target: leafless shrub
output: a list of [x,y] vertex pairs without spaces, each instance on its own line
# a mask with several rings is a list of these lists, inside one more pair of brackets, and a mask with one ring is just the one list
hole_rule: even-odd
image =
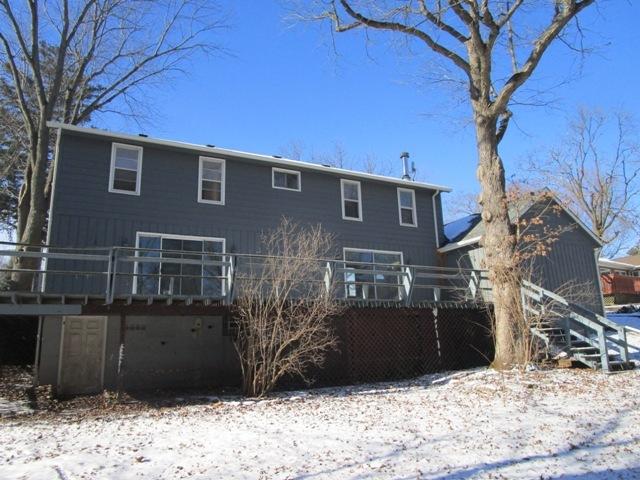
[[258,258],[245,268],[238,269],[236,280],[237,296],[235,311],[237,334],[235,338],[235,347],[240,359],[243,379],[242,389],[245,395],[252,397],[260,397],[272,390],[282,377],[297,376],[310,383],[307,373],[309,368],[322,365],[327,352],[336,347],[336,340],[329,320],[344,308],[335,301],[335,283],[327,268],[324,258],[328,258],[332,250],[333,236],[318,226],[305,228],[284,218],[277,228],[262,235],[263,257]]

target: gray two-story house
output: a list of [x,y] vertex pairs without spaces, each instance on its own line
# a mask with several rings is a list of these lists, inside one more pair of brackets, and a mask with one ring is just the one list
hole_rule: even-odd
[[[480,216],[473,216],[448,226],[443,225],[441,192],[450,192],[448,187],[402,178],[387,177],[265,155],[117,133],[53,123],[58,132],[45,259],[36,303],[61,301],[61,306],[34,305],[30,311],[47,310],[40,323],[36,365],[39,384],[54,384],[60,393],[81,393],[119,386],[134,388],[228,385],[238,380],[238,363],[224,310],[212,308],[218,300],[228,306],[233,300],[232,277],[242,266],[234,262],[261,253],[260,234],[278,227],[284,216],[301,225],[319,225],[334,236],[334,251],[328,263],[341,282],[337,295],[345,301],[385,304],[419,305],[426,300],[490,300],[489,286],[482,277]],[[548,222],[567,226],[552,253],[540,261],[538,283],[552,290],[569,281],[589,291],[587,306],[600,311],[602,305],[594,253],[601,247],[598,239],[568,211],[560,210]],[[123,368],[125,343],[127,369]]]
[[[443,237],[441,193],[450,191],[449,187],[364,173],[271,156],[115,133],[67,125],[51,124],[59,129],[47,245],[51,248],[80,249],[133,248],[140,261],[122,265],[113,288],[116,295],[213,297],[225,293],[226,285],[222,279],[210,278],[222,273],[220,267],[197,263],[202,259],[220,259],[224,253],[260,253],[260,233],[277,227],[283,216],[303,225],[320,225],[335,236],[335,258],[356,266],[358,272],[346,277],[363,281],[345,288],[343,296],[358,299],[399,300],[401,290],[381,285],[389,282],[389,276],[365,274],[369,264],[406,265],[439,265],[438,250]],[[234,361],[233,347],[225,336],[223,320],[216,316],[186,316],[180,322],[173,316],[133,315],[126,321],[130,386],[180,385],[222,379]],[[43,322],[39,358],[39,382],[56,384],[62,392],[90,391],[114,385],[122,324],[116,314],[81,321],[70,316],[46,317]],[[114,272],[101,272],[101,265],[56,259],[46,262],[43,292],[95,295],[104,292]],[[144,260],[144,256],[194,258],[194,263],[178,265]],[[86,272],[96,270],[96,275],[68,275],[68,271]],[[421,291],[423,298],[432,297],[433,291]]]
[[[258,253],[260,232],[275,228],[284,216],[302,224],[320,225],[335,236],[336,258],[373,263],[438,265],[437,250],[444,234],[440,193],[451,191],[448,187],[358,172],[281,158],[137,136],[117,134],[74,126],[60,126],[61,134],[55,166],[48,246],[105,247],[118,246],[219,253]],[[74,287],[79,291],[90,289],[99,287],[87,281]],[[145,294],[156,288],[160,294],[164,286],[144,284]],[[197,294],[192,285],[182,285],[183,293]],[[134,293],[142,282],[132,285]]]

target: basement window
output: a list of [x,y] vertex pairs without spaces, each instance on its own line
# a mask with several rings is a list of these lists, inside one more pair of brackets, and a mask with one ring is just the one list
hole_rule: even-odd
[[274,167],[272,170],[272,187],[276,189],[281,189],[295,191],[301,191],[301,175],[299,171],[290,170]]
[[400,225],[417,227],[416,203],[415,200],[415,191],[410,189],[398,188],[397,190],[399,219]]
[[136,195],[140,195],[140,186],[143,148],[138,146],[113,143],[112,146],[109,187],[109,192]]
[[346,220],[362,221],[362,210],[361,187],[360,182],[351,180],[341,179],[342,218]]

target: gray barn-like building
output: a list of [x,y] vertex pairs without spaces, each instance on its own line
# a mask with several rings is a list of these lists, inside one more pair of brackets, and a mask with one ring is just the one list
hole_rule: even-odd
[[[599,238],[549,192],[540,192],[527,195],[512,204],[509,211],[511,220],[520,230],[520,247],[523,259],[523,271],[530,281],[552,292],[557,292],[594,312],[604,315],[604,306],[602,298],[598,265],[599,253],[603,245]],[[485,231],[480,214],[472,214],[445,224],[444,229],[445,244],[438,251],[445,256],[445,262],[447,266],[479,269],[484,268],[484,252],[481,243]],[[482,291],[486,299],[490,300],[491,291],[487,288]]]

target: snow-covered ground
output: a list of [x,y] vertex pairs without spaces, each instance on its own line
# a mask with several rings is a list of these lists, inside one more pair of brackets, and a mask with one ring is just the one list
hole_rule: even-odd
[[487,370],[475,370],[446,375],[427,376],[415,381],[290,393],[257,402],[230,399],[202,405],[146,410],[137,414],[106,412],[99,414],[19,417],[0,421],[0,479],[152,478],[345,479],[412,478],[462,479],[487,478],[639,479],[640,475],[640,371],[606,375],[588,370],[560,370],[502,374]]
[[640,334],[640,313],[618,314],[610,313],[606,316],[613,321],[625,325],[631,329],[636,331]]
[[629,347],[630,358],[635,361],[637,365],[640,365],[640,313],[636,313],[632,314],[608,314],[607,317],[611,320],[619,324],[627,326],[627,340]]

